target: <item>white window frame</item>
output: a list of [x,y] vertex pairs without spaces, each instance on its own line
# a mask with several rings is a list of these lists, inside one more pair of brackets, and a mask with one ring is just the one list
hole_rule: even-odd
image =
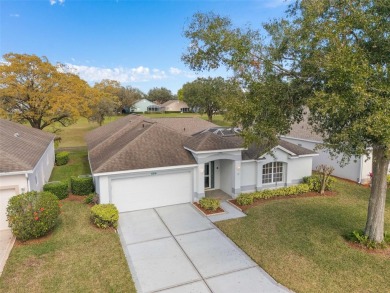
[[[262,168],[262,184],[276,184],[282,182],[284,182],[284,178],[285,164],[282,162],[276,161],[278,162],[271,162],[263,165]],[[268,169],[268,172],[264,172],[267,171]]]

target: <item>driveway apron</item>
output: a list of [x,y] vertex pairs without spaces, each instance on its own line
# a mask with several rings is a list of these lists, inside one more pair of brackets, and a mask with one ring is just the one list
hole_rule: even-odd
[[120,213],[119,226],[119,233],[122,245],[138,292],[148,293],[157,292],[171,293],[192,292],[236,293],[271,292],[292,292],[276,282],[215,226],[206,216],[202,215],[190,204],[176,205],[124,213]]

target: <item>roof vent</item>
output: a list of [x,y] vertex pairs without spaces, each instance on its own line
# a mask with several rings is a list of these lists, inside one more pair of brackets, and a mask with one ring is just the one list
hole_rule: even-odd
[[20,134],[18,133],[14,133],[14,137],[17,137],[15,138],[20,137]]

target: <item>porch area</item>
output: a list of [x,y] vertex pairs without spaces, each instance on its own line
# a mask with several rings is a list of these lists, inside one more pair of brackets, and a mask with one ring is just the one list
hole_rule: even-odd
[[221,201],[224,200],[229,200],[233,198],[228,194],[223,191],[224,190],[218,189],[213,189],[211,190],[205,190],[205,197],[210,198],[212,198],[217,199]]

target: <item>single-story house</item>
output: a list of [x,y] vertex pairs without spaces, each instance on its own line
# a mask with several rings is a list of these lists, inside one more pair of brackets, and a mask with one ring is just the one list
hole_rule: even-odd
[[205,196],[205,191],[212,189],[220,189],[234,198],[242,192],[246,192],[295,184],[301,182],[302,177],[311,175],[312,167],[312,159],[317,153],[286,141],[281,141],[273,149],[273,154],[261,147],[244,148],[242,138],[237,135],[238,130],[221,127],[198,118],[168,118],[150,119],[137,115],[130,115],[87,133],[88,155],[96,190],[99,195],[101,203],[114,203],[121,212],[196,201]]
[[[323,164],[334,167],[332,175],[357,182],[363,184],[370,182],[370,174],[372,170],[372,157],[360,156],[352,157],[349,163],[344,166],[340,166],[341,154],[337,158],[332,158],[327,149],[319,149],[315,151],[319,153],[319,156],[313,158],[313,171],[320,165]],[[311,150],[315,150],[316,146],[324,141],[321,135],[315,133],[312,128],[308,123],[307,117],[306,116],[302,122],[294,124],[289,134],[281,137],[284,140],[301,146]]]
[[8,228],[6,217],[6,208],[11,197],[18,194],[31,191],[41,191],[44,184],[48,182],[53,168],[55,159],[54,142],[55,135],[36,129],[6,120],[0,118],[0,230]]
[[147,107],[147,112],[150,112],[161,113],[165,112],[165,108],[161,105],[157,105],[158,104],[154,105],[151,105]]
[[178,100],[170,100],[162,104],[163,108],[164,107],[165,112],[180,112],[184,113],[186,112],[190,112],[190,109],[186,103],[182,101]]
[[144,98],[140,100],[139,100],[133,104],[130,108],[130,112],[143,113],[147,112],[148,111],[148,107],[153,106],[158,106],[158,105]]

